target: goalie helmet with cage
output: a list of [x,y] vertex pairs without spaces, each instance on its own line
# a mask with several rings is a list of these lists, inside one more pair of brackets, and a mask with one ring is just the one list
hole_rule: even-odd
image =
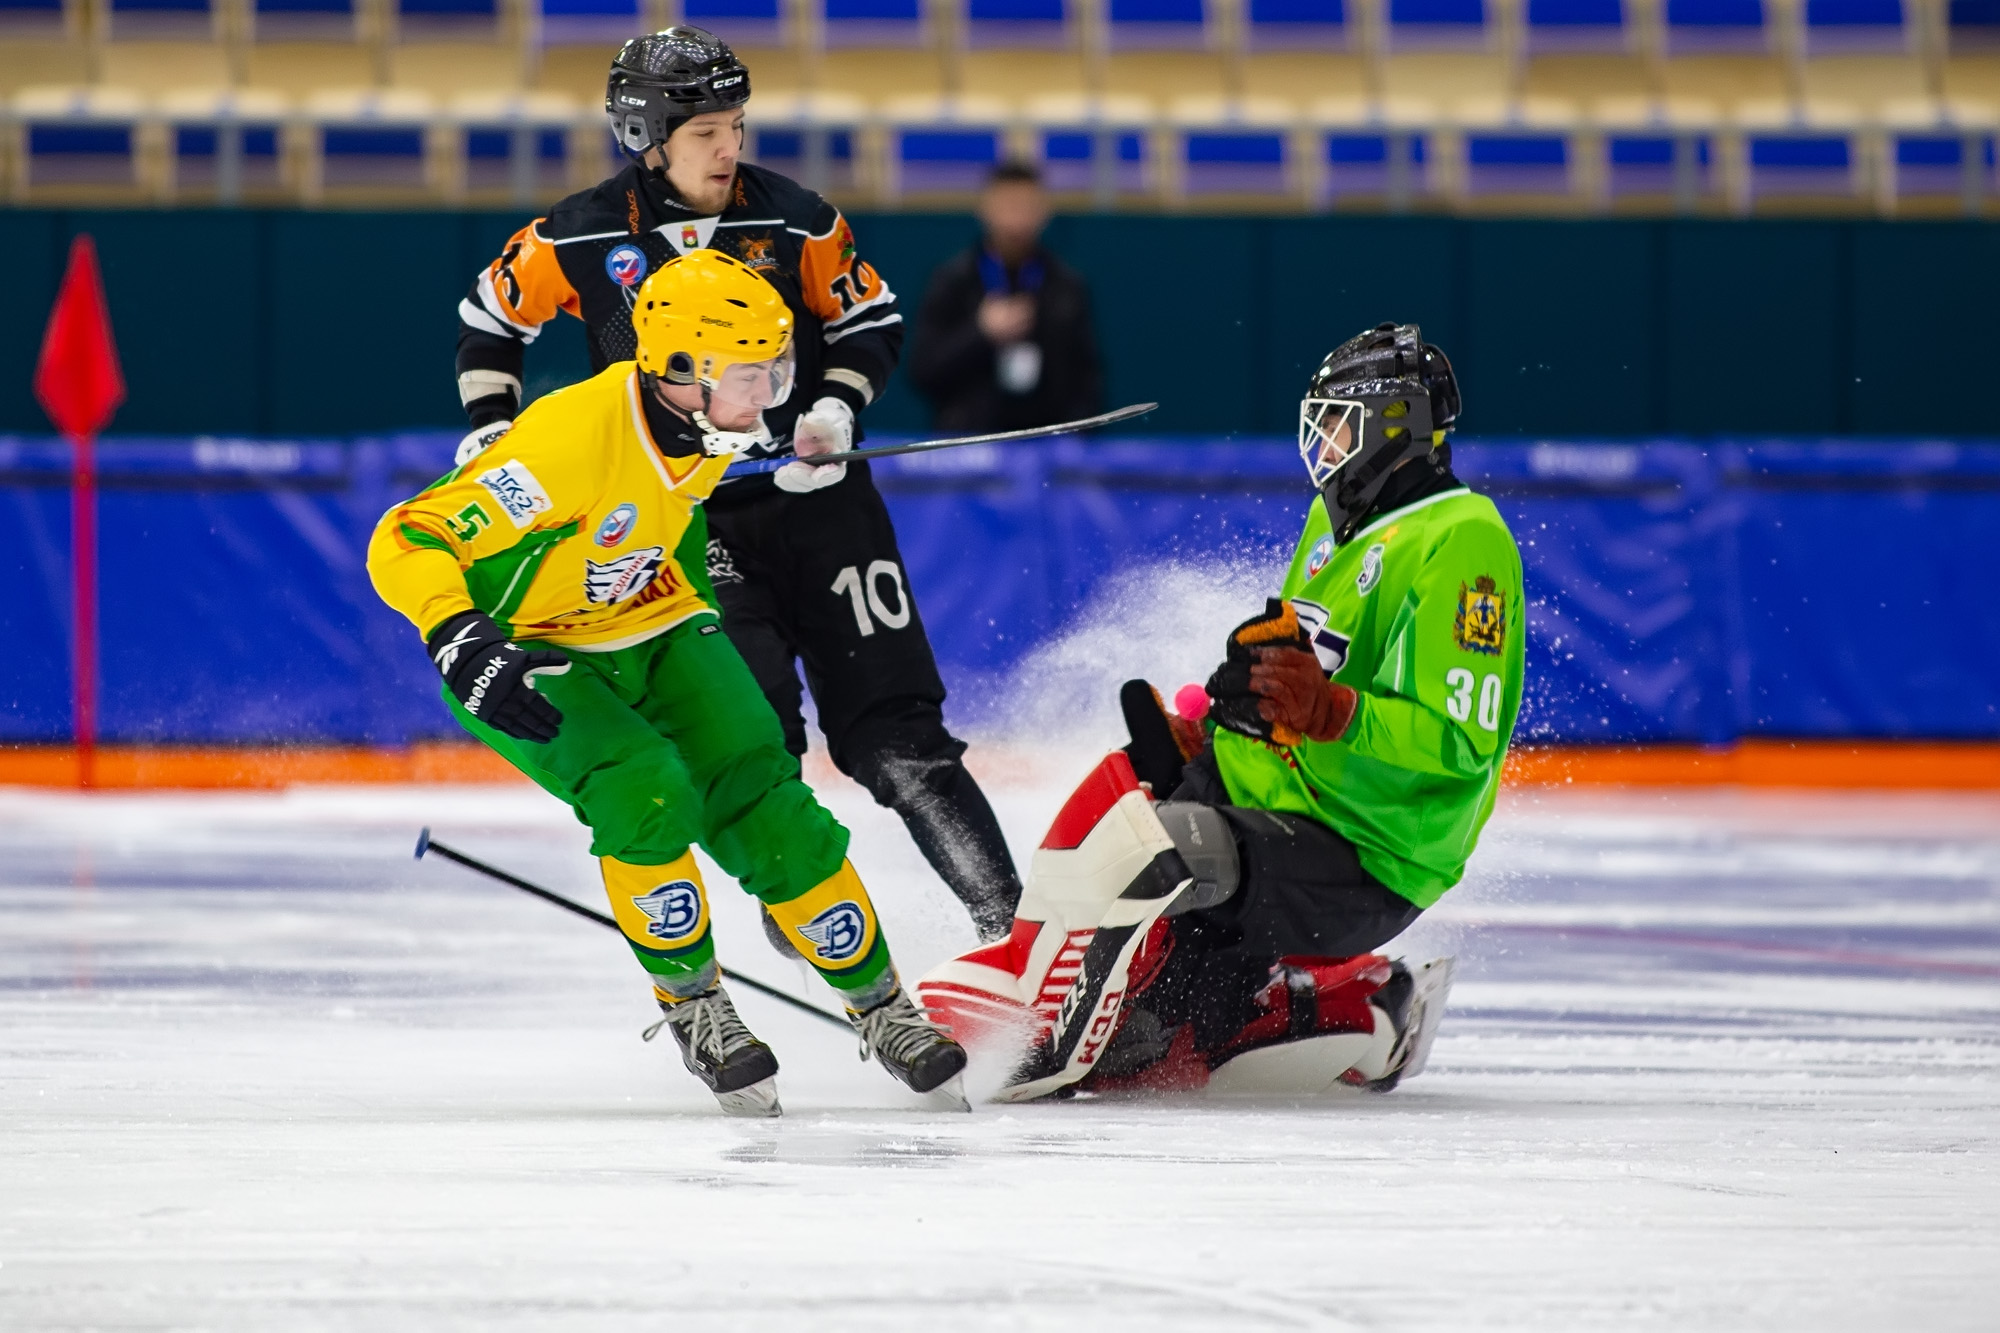
[[1300,408],[1299,449],[1314,485],[1323,497],[1336,541],[1348,541],[1398,464],[1432,453],[1460,413],[1460,395],[1451,364],[1441,349],[1423,341],[1419,325],[1385,323],[1347,340],[1328,355],[1312,378]]
[[727,44],[707,30],[689,25],[680,25],[627,41],[615,57],[607,81],[605,105],[613,136],[623,151],[635,159],[664,144],[676,129],[697,115],[740,107],[750,98],[750,73]]
[[749,417],[786,401],[793,385],[795,319],[780,293],[755,270],[716,250],[702,249],[666,262],[636,292],[632,313],[640,371],[670,385],[700,387],[703,409],[694,414],[698,427],[723,445],[709,452],[736,451],[733,431],[718,431],[708,419],[720,406],[730,408],[730,417]]

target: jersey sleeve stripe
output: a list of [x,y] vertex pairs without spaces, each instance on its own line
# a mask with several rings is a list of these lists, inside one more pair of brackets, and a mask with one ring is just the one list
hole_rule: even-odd
[[869,329],[903,323],[903,317],[898,313],[892,313],[886,317],[862,323],[846,325],[829,331],[824,335],[824,342],[830,346],[853,334]]
[[871,310],[896,301],[896,294],[878,277],[880,289],[876,295],[857,303],[850,309],[844,310],[839,317],[826,323],[826,327],[830,329],[841,327]]

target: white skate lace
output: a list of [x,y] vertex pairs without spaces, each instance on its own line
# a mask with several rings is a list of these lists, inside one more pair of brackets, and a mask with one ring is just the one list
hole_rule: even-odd
[[886,1060],[907,1066],[925,1049],[939,1040],[941,1036],[903,992],[895,996],[867,1013],[851,1019],[860,1038],[859,1058],[865,1062],[872,1053],[880,1053]]
[[755,1043],[756,1039],[739,1018],[727,994],[718,988],[703,995],[676,1003],[656,1022],[643,1031],[642,1039],[652,1041],[662,1027],[670,1023],[683,1032],[691,1049],[721,1064],[736,1052]]

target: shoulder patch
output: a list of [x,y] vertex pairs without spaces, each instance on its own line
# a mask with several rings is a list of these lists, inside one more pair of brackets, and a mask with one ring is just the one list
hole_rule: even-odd
[[1491,576],[1480,575],[1470,587],[1462,583],[1454,623],[1454,638],[1459,649],[1485,655],[1498,655],[1502,650],[1507,629],[1505,596]]
[[1316,576],[1328,564],[1334,549],[1334,542],[1331,535],[1325,535],[1310,549],[1305,568],[1306,575],[1309,579]]
[[489,492],[516,527],[522,529],[529,527],[537,515],[552,509],[552,501],[539,481],[529,469],[517,459],[510,460],[480,475],[476,481]]
[[1362,559],[1362,566],[1355,580],[1355,584],[1358,595],[1367,596],[1379,582],[1382,574],[1385,549],[1385,543],[1377,542],[1366,549]]

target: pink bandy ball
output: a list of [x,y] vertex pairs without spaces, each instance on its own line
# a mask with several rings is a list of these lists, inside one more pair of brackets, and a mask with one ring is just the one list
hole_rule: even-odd
[[1177,712],[1181,717],[1197,721],[1203,719],[1209,710],[1210,700],[1203,686],[1191,683],[1181,687],[1174,697],[1174,705]]

